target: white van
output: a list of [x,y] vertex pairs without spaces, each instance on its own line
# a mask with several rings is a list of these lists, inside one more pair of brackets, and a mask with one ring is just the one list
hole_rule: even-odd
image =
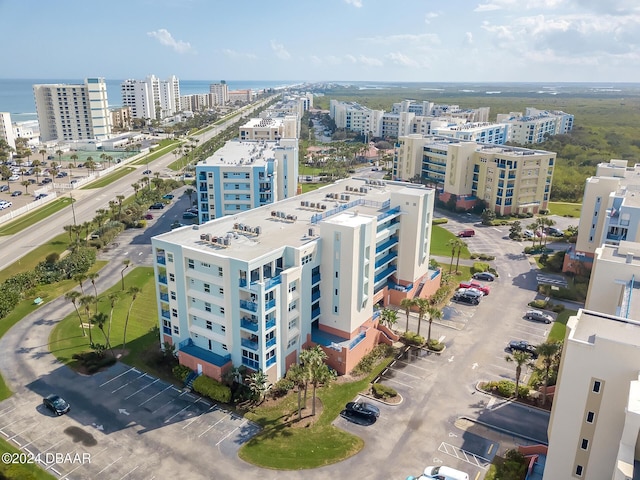
[[423,475],[422,475],[416,479],[413,477],[408,477],[408,479],[414,480],[427,480],[431,479],[442,480],[469,480],[469,475],[461,471],[445,466],[430,466],[425,468]]

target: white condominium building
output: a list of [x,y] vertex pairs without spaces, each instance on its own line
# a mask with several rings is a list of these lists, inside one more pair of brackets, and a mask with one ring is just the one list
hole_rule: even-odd
[[298,115],[288,115],[283,117],[252,118],[239,128],[240,134],[240,140],[278,140],[281,138],[298,138]]
[[521,112],[512,112],[508,114],[497,114],[497,121],[510,124],[509,135],[508,141],[522,145],[540,143],[546,141],[548,136],[568,133],[573,128],[574,116],[561,111],[553,111],[539,110],[528,106],[523,116]]
[[15,136],[10,113],[8,112],[0,112],[0,138],[6,141],[9,146],[15,151],[16,147],[15,140]]
[[153,75],[149,75],[145,80],[136,80],[132,79],[126,80],[121,84],[121,90],[123,106],[127,106],[131,108],[133,118],[146,119],[155,119],[160,120],[173,115],[179,111],[181,105],[179,79],[175,76],[171,76],[166,80],[161,80]]
[[54,140],[62,141],[103,139],[108,138],[111,133],[111,116],[109,112],[106,83],[103,78],[86,78],[84,84],[42,84],[33,86],[41,140],[43,142]]
[[393,168],[393,178],[406,181],[418,178],[437,187],[439,200],[447,202],[451,196],[455,196],[456,206],[466,209],[472,209],[478,200],[484,201],[489,208],[502,215],[517,213],[536,213],[541,210],[547,209],[556,153],[538,150],[477,143],[473,141],[465,141],[443,136],[413,134],[399,138]]
[[376,137],[380,136],[382,132],[382,121],[384,113],[382,110],[373,110],[353,102],[340,102],[336,100],[330,100],[330,117],[336,122],[336,127],[352,131],[357,132],[363,135],[370,135]]
[[544,472],[544,480],[573,479],[601,480],[605,479],[624,480],[639,477],[635,466],[640,464],[640,243],[620,241],[619,245],[604,245],[596,249],[586,307],[568,321],[552,412],[548,429],[549,449]]
[[232,215],[294,196],[297,191],[298,165],[298,138],[283,138],[275,141],[255,140],[235,140],[229,141],[211,156],[196,165],[196,177],[200,222],[204,222],[227,215]]
[[229,103],[229,97],[228,92],[229,94],[228,85],[225,83],[220,83],[216,84],[210,84],[210,93],[215,95],[215,105],[225,105]]
[[595,250],[603,244],[615,245],[624,240],[640,242],[640,164],[630,165],[627,160],[617,160],[613,159],[606,163],[602,163],[597,166],[596,175],[587,179],[583,196],[582,209],[578,229],[578,236],[575,248],[571,248],[565,256],[564,271],[575,271],[578,264],[590,270]]
[[423,186],[375,180],[347,179],[300,196],[211,221],[199,226],[183,227],[153,238],[161,341],[175,344],[180,363],[216,379],[235,366],[243,365],[252,370],[263,370],[273,382],[284,376],[288,368],[298,360],[301,349],[318,344],[328,355],[327,363],[340,374],[351,371],[361,358],[380,342],[390,343],[393,333],[379,325],[374,305],[399,304],[402,298],[419,296],[429,283],[439,282],[438,272],[429,271],[429,251],[434,191]]

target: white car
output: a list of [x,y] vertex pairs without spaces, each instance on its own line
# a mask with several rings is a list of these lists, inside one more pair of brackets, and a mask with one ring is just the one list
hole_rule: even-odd
[[2,210],[8,208],[12,206],[12,202],[6,201],[0,201],[0,210]]
[[9,176],[9,181],[16,181],[20,179],[20,175],[14,175],[16,174]]

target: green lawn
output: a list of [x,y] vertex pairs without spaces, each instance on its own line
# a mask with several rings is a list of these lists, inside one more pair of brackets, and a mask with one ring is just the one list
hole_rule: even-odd
[[568,217],[573,217],[580,218],[581,212],[582,204],[578,203],[556,202],[549,202],[549,206],[550,214]]
[[[58,477],[56,477],[43,470],[35,464],[7,464],[4,462],[0,462],[0,479],[23,480],[54,480]],[[8,442],[3,439],[0,439],[0,453],[9,453],[16,454],[23,453]]]
[[42,261],[51,253],[55,253],[62,254],[66,249],[69,244],[68,234],[64,233],[55,237],[46,243],[36,248],[20,259],[11,264],[0,272],[0,283],[4,281],[15,274],[34,269],[37,264]]
[[[430,254],[438,256],[451,256],[451,247],[446,244],[451,240],[458,239],[455,235],[442,227],[435,225],[432,228],[431,243]],[[461,249],[460,258],[463,259],[470,259],[470,253],[466,246]],[[454,263],[455,265],[455,258]]]
[[322,168],[308,166],[304,164],[300,164],[299,167],[299,175],[312,175],[316,176],[320,174],[318,173],[324,172]]
[[[356,454],[364,447],[364,442],[360,438],[330,425],[343,408],[345,403],[352,400],[356,395],[367,388],[371,380],[388,364],[391,359],[382,362],[367,378],[354,382],[338,384],[334,383],[317,391],[323,407],[322,413],[316,423],[307,428],[296,428],[289,425],[288,418],[296,419],[297,394],[292,392],[275,406],[258,408],[253,412],[248,413],[246,417],[262,426],[263,430],[240,449],[239,456],[244,460],[261,467],[285,470],[296,470],[314,468],[339,462]],[[309,415],[306,410],[302,415]]]
[[317,189],[327,184],[313,183],[302,183],[298,185],[302,186],[301,187],[302,193],[306,193]]
[[170,152],[179,146],[181,142],[178,140],[173,140],[165,139],[160,142],[160,146],[155,149],[141,158],[135,161],[130,163],[130,165],[145,165],[159,158],[165,154]]
[[12,395],[12,391],[10,389],[6,384],[3,378],[0,375],[0,401],[10,397]]
[[[140,366],[141,358],[145,349],[154,343],[159,345],[156,296],[153,268],[149,267],[138,267],[125,276],[125,289],[123,293],[120,280],[105,292],[99,295],[100,299],[98,303],[99,311],[109,315],[110,307],[108,297],[109,293],[116,293],[119,297],[113,312],[113,321],[111,329],[111,343],[114,349],[122,348],[124,324],[131,301],[131,296],[126,293],[127,288],[135,285],[142,289],[142,293],[138,295],[133,305],[127,330],[127,353],[121,360],[126,363],[135,366]],[[73,367],[75,362],[72,358],[73,354],[89,350],[89,336],[83,337],[78,317],[75,311],[59,323],[52,332],[49,339],[49,348],[58,360]],[[95,342],[105,344],[105,339],[101,331],[95,325],[92,329],[92,335]],[[83,322],[87,323],[86,317],[82,311]],[[93,291],[91,287],[86,293],[93,295]],[[100,283],[99,277],[95,283]]]
[[39,208],[33,212],[23,215],[17,219],[9,222],[0,227],[0,235],[12,235],[21,231],[27,228],[57,212],[71,205],[71,199],[67,196],[56,199]]
[[136,170],[135,168],[127,166],[120,168],[109,174],[97,180],[92,182],[85,186],[81,187],[82,190],[85,190],[98,188],[102,188],[110,184],[123,177]]
[[552,342],[564,341],[566,332],[566,325],[569,317],[576,315],[577,311],[566,309],[559,313],[556,320],[553,324],[548,336],[547,341]]

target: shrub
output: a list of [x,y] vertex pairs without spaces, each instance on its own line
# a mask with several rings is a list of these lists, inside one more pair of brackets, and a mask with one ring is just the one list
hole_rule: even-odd
[[538,213],[541,215],[547,215],[549,214],[549,210],[545,209],[541,209]]
[[231,392],[230,388],[222,384],[211,378],[201,375],[193,381],[193,390],[202,395],[208,397],[216,402],[227,403],[231,400]]
[[172,368],[172,372],[175,377],[181,382],[184,383],[189,375],[193,372],[189,367],[179,364]]
[[482,253],[478,255],[478,257],[480,260],[491,261],[495,260],[495,256],[487,254]]
[[414,345],[423,345],[425,342],[425,338],[419,335],[418,335],[414,332],[408,331],[403,334],[403,337],[405,341],[409,344]]
[[102,369],[110,366],[116,363],[116,359],[112,356],[106,357],[103,349],[99,348],[95,351],[84,352],[72,355],[72,358],[78,362],[85,369],[87,373],[92,374],[97,372]]
[[479,254],[473,253],[471,253],[470,256],[471,259],[475,259],[474,260],[479,258]]
[[539,309],[546,309],[548,304],[549,303],[545,300],[540,299],[536,300],[530,301],[528,305],[534,308]]
[[432,222],[432,225],[437,225],[449,223],[447,218],[434,218]]
[[488,263],[478,262],[474,262],[471,271],[472,275],[474,273],[489,271],[490,267]]
[[392,346],[384,344],[379,344],[370,352],[363,357],[353,370],[352,373],[356,375],[365,374],[370,373],[379,360],[393,355],[395,350]]
[[397,396],[397,391],[392,388],[375,382],[372,386],[372,390],[374,397],[383,399],[395,397]]
[[444,348],[445,345],[437,340],[433,339],[430,339],[427,345],[430,351],[431,350],[437,352],[441,352]]
[[284,396],[291,390],[294,388],[294,382],[287,378],[283,377],[274,384],[271,388],[270,393],[273,398],[278,398]]
[[560,313],[560,312],[564,311],[565,307],[563,304],[554,304],[552,307],[552,311],[556,313]]

